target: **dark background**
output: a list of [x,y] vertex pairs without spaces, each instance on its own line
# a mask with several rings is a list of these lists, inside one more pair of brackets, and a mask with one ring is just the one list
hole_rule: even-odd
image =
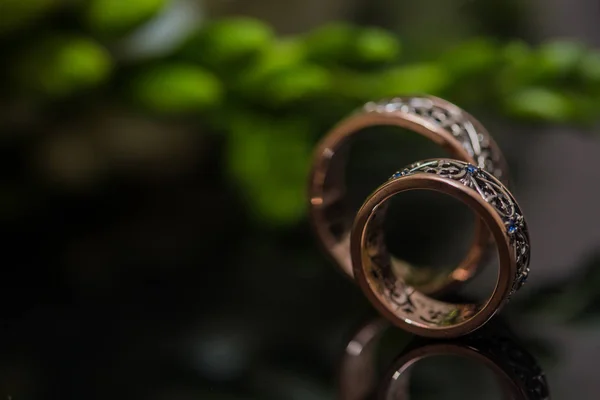
[[[210,0],[0,0],[0,219],[3,259],[0,281],[0,395],[15,400],[40,398],[273,399],[335,399],[335,374],[347,337],[372,311],[362,295],[319,250],[306,219],[306,174],[313,145],[335,122],[365,101],[404,93],[431,93],[451,100],[479,118],[498,141],[510,163],[514,192],[527,216],[534,248],[530,281],[503,313],[546,371],[554,399],[596,399],[600,390],[596,362],[600,353],[598,320],[600,277],[596,252],[600,236],[597,156],[600,152],[597,120],[600,113],[600,3],[586,0],[454,0],[389,1],[340,0],[232,1]],[[384,133],[372,135],[352,162],[353,179],[373,189],[399,167],[418,158],[432,156],[435,148],[411,136],[391,146]],[[480,367],[455,361],[430,363],[416,377],[454,377],[435,381],[449,388],[441,394],[415,384],[413,398],[490,398],[499,388],[483,384],[480,393],[464,392],[468,372]],[[430,229],[437,221],[423,222],[417,200],[410,215],[398,215],[399,233],[410,240],[410,257],[442,253]],[[450,231],[444,207],[437,211],[439,229]]]

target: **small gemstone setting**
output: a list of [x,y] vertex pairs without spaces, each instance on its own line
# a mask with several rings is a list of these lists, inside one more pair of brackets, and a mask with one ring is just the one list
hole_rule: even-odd
[[521,275],[517,277],[517,288],[519,288],[523,286],[527,281],[529,274],[529,268],[528,268],[520,274]]
[[407,175],[410,171],[410,170],[406,168],[401,171],[396,171],[398,172],[394,173],[390,179],[394,179]]

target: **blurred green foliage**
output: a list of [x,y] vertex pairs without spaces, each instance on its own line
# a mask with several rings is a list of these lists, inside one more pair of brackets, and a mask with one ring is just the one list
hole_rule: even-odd
[[270,74],[264,83],[263,91],[260,95],[265,103],[276,107],[282,104],[292,104],[298,101],[325,94],[330,90],[332,83],[331,73],[325,68],[317,65],[309,64],[299,64],[282,69]]
[[578,66],[580,77],[585,81],[591,84],[596,86],[597,90],[600,83],[600,52],[596,51],[591,52],[586,52],[582,57]]
[[390,33],[377,28],[360,28],[347,24],[338,22],[323,26],[306,35],[304,40],[311,60],[320,63],[332,65],[369,66],[375,66],[396,61],[401,53],[401,45],[398,39]]
[[267,26],[259,21],[248,18],[231,18],[210,23],[190,36],[184,43],[179,51],[179,55],[186,60],[212,66],[220,70],[225,67],[243,67],[239,63],[249,60],[260,53],[272,43],[274,36],[273,31]]
[[297,183],[305,181],[312,147],[312,133],[311,124],[308,119],[299,117],[282,119],[267,115],[253,114],[234,115],[231,122],[231,131],[227,150],[228,172],[231,179],[239,184],[247,203],[261,221],[267,221],[279,225],[302,218],[306,204],[303,185]]
[[133,65],[121,60],[114,44],[167,7],[169,0],[92,0],[88,2],[40,0],[2,1],[0,32],[12,31],[58,9],[73,7],[73,15],[82,32],[62,34],[50,25],[42,39],[33,37],[10,65],[20,87],[28,89],[23,96],[34,102],[64,101],[95,88],[105,96],[124,97],[128,102],[117,102],[158,118],[198,119],[204,129],[224,135],[223,164],[232,183],[239,188],[252,215],[263,225],[281,226],[293,224],[303,218],[306,206],[303,194],[311,149],[320,135],[345,114],[366,101],[403,94],[426,93],[445,97],[466,107],[481,102],[507,116],[526,120],[586,124],[594,121],[600,109],[600,53],[575,42],[562,40],[545,43],[535,48],[516,40],[505,44],[482,36],[467,40],[432,59],[403,59],[401,39],[383,29],[340,23],[332,23],[295,37],[278,38],[272,28],[259,20],[245,17],[231,17],[207,22],[159,59]]
[[23,87],[28,88],[37,93],[51,97],[61,97],[99,85],[108,79],[111,71],[113,62],[108,52],[101,46],[89,38],[73,36],[48,36],[35,43],[22,54],[16,64],[15,74]]
[[570,99],[559,91],[540,87],[528,87],[517,91],[506,99],[506,110],[514,115],[526,118],[531,118],[544,119],[550,121],[565,122],[573,118],[575,114],[574,104],[570,100]]
[[119,0],[90,0],[85,2],[85,18],[87,23],[92,30],[100,34],[107,35],[118,35],[124,33],[155,15],[164,7],[168,0],[129,0],[125,1]]
[[194,64],[182,64],[170,63],[163,65],[153,66],[139,72],[133,79],[131,90],[134,97],[140,105],[157,113],[164,114],[178,114],[203,111],[208,108],[215,107],[220,103],[223,91],[221,83],[212,73]]
[[449,52],[440,56],[440,63],[447,72],[457,78],[485,73],[494,68],[502,62],[500,59],[501,55],[496,44],[491,40],[484,38],[476,38],[459,45]]

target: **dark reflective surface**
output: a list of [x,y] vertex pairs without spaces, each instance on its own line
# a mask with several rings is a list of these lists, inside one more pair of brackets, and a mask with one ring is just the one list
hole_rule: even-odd
[[[545,400],[550,399],[550,392],[545,375],[537,361],[519,342],[518,338],[501,321],[495,321],[476,332],[459,339],[447,340],[434,340],[412,336],[407,340],[407,334],[389,326],[385,320],[378,318],[361,325],[347,345],[340,364],[339,385],[339,399],[357,399],[464,398],[495,398]],[[499,384],[480,387],[479,380],[486,377],[482,369],[486,369]],[[418,370],[417,376],[412,376],[418,364],[430,359],[429,369]],[[396,352],[391,363],[383,368],[384,373],[378,373],[379,368],[394,352],[394,348]],[[418,381],[430,382],[429,391],[419,391]],[[444,382],[439,380],[440,375],[452,377]],[[461,358],[472,362],[462,363],[456,358]],[[457,373],[457,368],[465,374]],[[382,337],[387,334],[387,340]]]
[[[356,286],[337,272],[318,247],[306,223],[282,230],[255,224],[245,212],[236,192],[216,177],[218,159],[208,159],[202,172],[137,185],[113,183],[96,192],[61,195],[51,194],[26,214],[13,216],[2,223],[4,263],[1,271],[0,398],[25,399],[282,399],[315,400],[340,398],[340,361],[358,327],[375,315]],[[541,264],[535,260],[569,250],[565,247],[535,246],[533,277],[501,313],[523,349],[530,354],[545,373],[552,399],[596,400],[600,391],[596,363],[599,356],[600,262],[594,256],[572,263]],[[411,372],[409,391],[411,399],[495,399],[502,395],[502,384],[484,361],[462,362],[462,358],[437,356],[418,361]],[[412,338],[395,329],[393,336],[382,335],[377,365],[360,367],[374,370],[376,384],[374,390],[366,372],[353,379],[359,385],[350,395],[378,396],[382,379],[395,373],[394,364]],[[411,242],[406,245],[415,254],[431,251],[430,247]],[[412,230],[421,226],[411,215],[402,215]],[[532,240],[550,233],[538,228]],[[495,271],[493,266],[482,271],[482,278]],[[561,272],[553,277],[544,274],[543,269]],[[475,281],[466,286],[477,289],[480,285]]]
[[[256,282],[251,272],[238,271],[244,278],[239,281],[213,270],[206,272],[207,282],[200,277],[152,281],[147,272],[137,276],[137,282],[102,293],[92,293],[29,297],[30,304],[17,297],[6,303],[2,334],[1,393],[14,399],[54,398],[259,399],[502,399],[593,398],[594,393],[570,384],[570,361],[557,335],[561,324],[544,319],[538,303],[566,302],[569,291],[544,290],[543,297],[530,290],[530,298],[509,304],[506,313],[473,335],[457,340],[443,342],[420,339],[396,329],[388,329],[385,321],[375,318],[356,288],[324,265],[311,265],[297,259],[292,250],[285,251],[288,241],[282,237],[280,251],[265,253],[279,260],[286,269],[267,268],[272,274],[272,280]],[[581,369],[592,385],[593,371]],[[562,394],[556,395],[553,387],[559,387]],[[589,282],[589,275],[578,284]],[[506,315],[511,323],[501,320]]]

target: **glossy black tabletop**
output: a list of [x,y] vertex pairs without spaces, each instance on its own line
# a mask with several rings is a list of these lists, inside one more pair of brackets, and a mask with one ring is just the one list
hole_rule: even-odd
[[[3,280],[3,321],[1,333],[0,389],[4,398],[21,399],[53,398],[174,399],[406,399],[551,399],[595,399],[598,376],[593,355],[598,349],[592,286],[598,278],[598,264],[591,262],[584,275],[557,283],[562,289],[550,286],[527,290],[507,306],[505,311],[482,329],[467,337],[446,341],[420,339],[390,327],[372,311],[356,286],[336,272],[316,249],[309,258],[296,251],[298,237],[310,236],[307,230],[274,239],[278,246],[268,247],[261,237],[246,244],[244,253],[232,253],[222,248],[222,260],[228,268],[210,262],[194,269],[174,263],[164,270],[146,258],[144,263],[128,269],[109,272],[94,269],[96,259],[88,259],[89,270],[73,276],[82,289],[77,291],[50,274],[31,276],[23,266],[10,275],[12,285]],[[27,264],[40,259],[41,255],[22,253]],[[114,253],[116,248],[106,248],[96,254],[100,258]],[[576,301],[582,293],[589,297],[585,305]]]

